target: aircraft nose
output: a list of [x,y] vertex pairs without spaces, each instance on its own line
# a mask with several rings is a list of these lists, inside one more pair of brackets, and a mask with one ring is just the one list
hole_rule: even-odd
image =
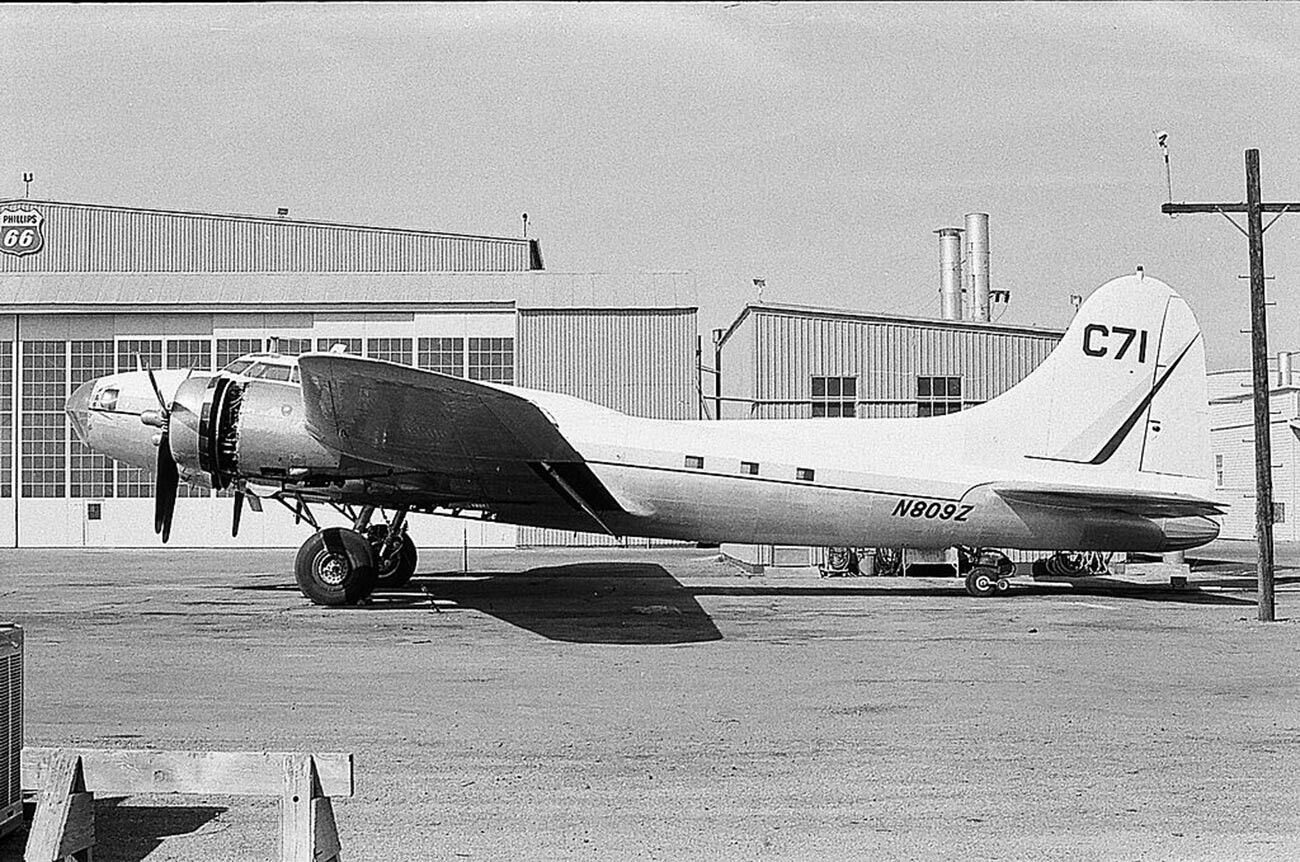
[[65,409],[75,433],[82,444],[89,446],[89,406],[97,380],[90,380],[77,387],[65,403]]

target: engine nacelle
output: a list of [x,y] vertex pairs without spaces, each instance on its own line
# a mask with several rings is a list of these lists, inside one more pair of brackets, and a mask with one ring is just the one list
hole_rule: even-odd
[[272,381],[241,381],[222,374],[206,379],[192,378],[183,382],[174,398],[169,425],[170,446],[182,476],[188,481],[205,480],[219,490],[239,479],[297,480],[312,473],[337,473],[339,457],[318,443],[305,429],[300,387]]

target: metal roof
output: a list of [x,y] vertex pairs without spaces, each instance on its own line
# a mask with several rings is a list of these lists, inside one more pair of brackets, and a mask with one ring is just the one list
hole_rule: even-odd
[[767,314],[824,319],[836,319],[860,322],[911,325],[932,328],[966,331],[1061,337],[1065,330],[1046,327],[971,320],[950,320],[934,318],[894,315],[881,313],[777,303],[754,303],[746,306],[724,333],[719,343],[723,345],[751,314]]
[[0,208],[34,210],[43,216],[39,249],[23,255],[0,254],[0,272],[201,272],[374,271],[378,272],[489,271],[525,271],[543,269],[540,245],[536,239],[486,236],[252,215],[205,213],[25,199],[0,199]]

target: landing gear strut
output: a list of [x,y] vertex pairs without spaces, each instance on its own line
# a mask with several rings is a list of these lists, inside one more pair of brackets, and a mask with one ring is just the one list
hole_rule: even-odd
[[374,551],[378,573],[376,587],[380,589],[397,589],[407,584],[415,571],[418,557],[417,548],[406,532],[405,521],[406,510],[398,510],[390,524],[373,524],[366,529],[366,536]]

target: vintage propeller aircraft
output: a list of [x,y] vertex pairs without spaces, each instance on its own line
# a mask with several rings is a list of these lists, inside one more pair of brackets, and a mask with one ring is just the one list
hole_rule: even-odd
[[[676,421],[636,418],[565,395],[484,383],[340,353],[310,353],[294,359],[250,356],[217,373],[127,372],[87,382],[66,403],[75,431],[87,446],[121,461],[153,469],[157,479],[155,528],[167,541],[179,482],[234,490],[234,531],[245,503],[271,498],[290,506],[315,528],[309,505],[330,504],[348,516],[353,526],[317,529],[298,552],[294,574],[304,595],[327,606],[361,602],[379,585],[403,583],[415,570],[416,550],[404,528],[408,511],[468,516],[524,525],[699,541],[840,546],[1008,548],[1162,552],[1195,547],[1216,537],[1221,506],[1212,499],[1203,338],[1190,309],[1168,285],[1140,273],[1110,281],[1088,298],[1056,350],[1024,380],[996,399],[951,415],[917,419],[815,419],[747,421]],[[999,551],[975,552],[965,586],[975,596],[1005,588],[1010,563]]]

